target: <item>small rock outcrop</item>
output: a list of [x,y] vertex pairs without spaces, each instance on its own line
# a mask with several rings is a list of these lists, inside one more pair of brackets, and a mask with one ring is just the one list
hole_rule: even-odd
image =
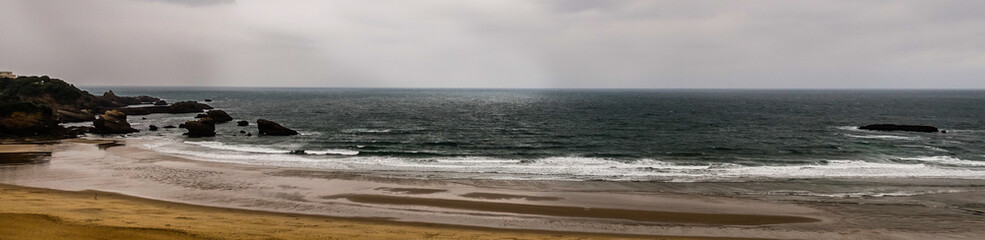
[[153,104],[156,106],[166,106],[169,104],[164,100],[160,100],[156,102]]
[[204,118],[194,121],[188,121],[183,124],[183,128],[189,131],[185,135],[192,137],[208,137],[216,135],[215,130],[215,122],[208,118]]
[[282,126],[278,123],[263,119],[258,119],[257,124],[260,135],[281,136],[297,135],[298,132],[288,128]]
[[207,118],[208,116],[209,115],[202,113],[204,114],[197,114],[194,118],[200,119],[203,118]]
[[130,105],[134,105],[148,103],[153,103],[159,101],[160,99],[153,97],[148,96],[126,97],[117,96],[113,91],[109,91],[100,96],[95,96],[95,105],[102,107],[124,107]]
[[126,120],[127,115],[119,111],[111,110],[101,115],[97,119],[93,121],[94,129],[94,133],[103,134],[123,134],[127,133],[138,132],[138,130],[132,128]]
[[214,100],[210,99],[204,99],[205,102],[211,102]]
[[249,124],[249,122],[244,120],[240,121],[238,121],[237,124],[237,126],[248,126]]
[[882,124],[875,124],[871,125],[865,125],[858,128],[862,130],[881,131],[899,131],[918,132],[935,133],[941,131],[937,128],[932,126],[910,125],[883,124]]
[[169,129],[176,128],[176,127],[172,125],[167,125],[169,126],[165,126],[162,128]]
[[149,128],[150,131],[157,131],[159,128],[158,127],[154,125],[150,125]]
[[210,117],[214,122],[218,123],[222,123],[229,122],[233,120],[233,118],[228,115],[225,111],[221,110],[210,110],[206,113],[209,119]]

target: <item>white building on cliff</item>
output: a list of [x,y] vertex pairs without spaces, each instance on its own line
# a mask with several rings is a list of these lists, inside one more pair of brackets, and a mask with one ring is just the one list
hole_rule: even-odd
[[8,71],[0,71],[0,78],[17,78],[17,76],[12,73],[14,72]]

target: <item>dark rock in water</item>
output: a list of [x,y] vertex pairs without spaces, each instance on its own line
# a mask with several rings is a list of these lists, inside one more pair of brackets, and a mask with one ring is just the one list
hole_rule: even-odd
[[281,136],[296,135],[298,134],[298,132],[282,126],[280,124],[270,121],[262,119],[258,119],[257,122],[260,136],[261,135]]
[[111,110],[106,112],[97,119],[93,121],[94,128],[94,133],[103,134],[123,134],[127,133],[138,132],[138,130],[132,128],[126,120],[127,115],[119,111]]
[[920,132],[926,132],[928,133],[939,132],[938,128],[931,126],[909,125],[883,124],[875,124],[871,125],[865,125],[858,128],[862,130],[883,131],[897,131]]
[[108,91],[101,96],[95,96],[95,105],[99,107],[124,107],[130,105],[134,105],[148,103],[154,103],[161,100],[154,97],[147,96],[127,97],[121,97],[116,95],[112,91]]
[[169,125],[167,126],[162,127],[168,129],[172,128],[176,128],[176,127],[172,125]]
[[237,122],[237,126],[248,126],[249,124],[249,122],[244,120],[245,121],[239,121]]
[[233,120],[234,119],[227,114],[227,113],[222,110],[210,110],[206,113],[209,118],[210,118],[217,123],[222,123],[229,122]]
[[215,130],[215,122],[208,118],[204,118],[194,121],[188,121],[183,124],[185,129],[188,131],[185,135],[192,137],[208,137],[216,135]]
[[253,136],[252,133],[247,133],[246,137],[247,136]]
[[169,104],[164,100],[160,100],[156,102],[153,104],[156,106],[165,106]]
[[214,109],[210,106],[205,104],[198,103],[193,101],[185,101],[181,102],[177,102],[168,107],[170,108],[168,113],[186,113],[201,112],[208,109]]
[[289,153],[291,154],[302,155],[306,155],[307,153],[306,154],[305,150],[294,150]]
[[194,118],[206,118],[209,116],[206,114],[197,114]]
[[145,117],[140,118],[143,120],[144,120],[148,119]]
[[183,123],[181,124],[180,124],[176,127],[179,128],[185,128],[185,124]]
[[149,128],[150,131],[157,131],[158,129],[158,127],[154,125],[150,125]]
[[208,99],[204,99],[205,102],[211,102],[214,100]]
[[117,110],[130,115],[146,115],[156,113],[170,113],[174,114],[183,113],[189,113],[202,112],[208,109],[214,109],[211,106],[191,101],[187,101],[183,102],[178,102],[174,103],[169,106],[158,106],[136,107],[107,108],[103,108],[100,110]]
[[239,133],[244,134],[247,132],[243,130],[240,130]]

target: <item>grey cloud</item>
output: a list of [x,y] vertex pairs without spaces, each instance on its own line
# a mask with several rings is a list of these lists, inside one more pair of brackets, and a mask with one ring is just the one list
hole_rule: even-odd
[[231,4],[235,3],[235,0],[138,0],[141,1],[145,1],[158,2],[174,4],[193,7],[211,6],[216,5]]
[[[315,1],[293,0],[277,1],[243,0],[219,8],[173,7],[151,1],[79,1],[26,0],[3,2],[8,14],[0,15],[0,69],[61,77],[85,85],[185,85],[361,87],[435,87],[714,88],[985,88],[985,46],[979,39],[985,35],[985,19],[974,13],[985,11],[985,3],[956,0],[928,1],[648,1],[442,1]],[[184,6],[220,6],[193,1],[169,1]]]

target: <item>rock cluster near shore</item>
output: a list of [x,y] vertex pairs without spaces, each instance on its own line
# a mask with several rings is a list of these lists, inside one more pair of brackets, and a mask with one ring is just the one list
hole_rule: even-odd
[[[111,90],[98,97],[61,80],[47,77],[22,76],[15,79],[0,79],[0,138],[41,138],[50,139],[71,138],[87,132],[102,134],[123,134],[137,132],[127,121],[127,116],[144,115],[159,113],[168,113],[172,114],[205,112],[196,120],[188,121],[179,126],[189,131],[187,135],[192,137],[215,136],[215,124],[230,122],[234,120],[229,114],[222,110],[215,110],[209,105],[192,101],[184,101],[171,103],[155,97],[147,96],[130,97],[117,95]],[[257,121],[260,135],[282,136],[297,135],[297,132],[271,121],[261,119]],[[83,122],[93,121],[93,127],[83,127],[63,128],[58,123]],[[238,121],[237,126],[249,126],[249,121]],[[150,125],[149,130],[154,131],[159,130],[158,126]],[[145,104],[150,106],[130,107]],[[164,126],[165,130],[175,126]],[[245,135],[252,136],[252,132]]]

